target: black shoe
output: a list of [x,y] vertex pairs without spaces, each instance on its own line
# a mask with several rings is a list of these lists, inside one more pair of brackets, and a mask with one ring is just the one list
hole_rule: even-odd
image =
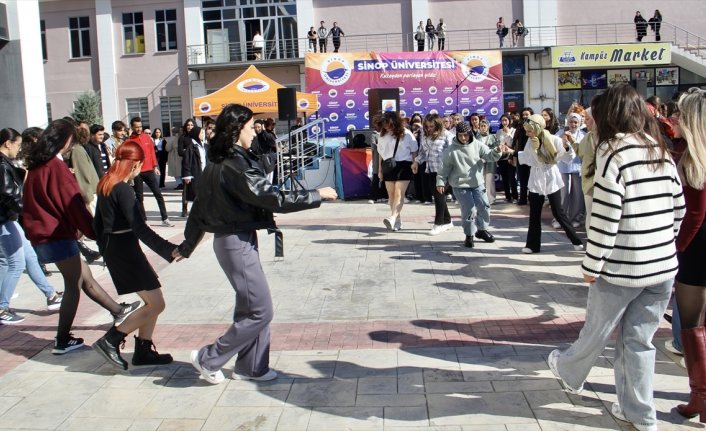
[[663,316],[664,319],[671,324],[672,322],[672,316],[666,313],[664,313]]
[[181,216],[183,218],[187,218],[188,216],[188,212],[184,211],[182,211]]
[[184,186],[183,187],[183,183],[178,185],[175,188],[175,190],[183,190]]
[[128,370],[128,363],[121,357],[119,349],[124,343],[124,338],[114,344],[108,338],[120,338],[113,333],[121,334],[114,327],[92,345],[95,351],[102,355],[108,362],[110,364],[123,370]]
[[135,350],[131,363],[136,366],[143,365],[164,365],[173,362],[173,357],[169,354],[161,354],[155,350],[156,348],[151,340],[145,340],[135,336]]
[[52,275],[52,272],[48,270],[45,264],[40,264],[40,267],[43,272],[46,278]]
[[488,243],[492,243],[496,240],[495,239],[491,233],[486,230],[480,230],[476,232],[475,237],[483,240],[484,242]]
[[475,247],[474,246],[474,241],[472,236],[468,235],[466,235],[464,243],[464,247],[471,248]]
[[518,200],[517,205],[527,205],[527,201],[519,201]]
[[75,337],[70,333],[67,339],[63,340],[55,339],[54,347],[51,354],[58,355],[62,355],[76,349],[81,348],[84,344],[84,340],[81,338]]
[[101,256],[100,252],[92,250],[88,247],[81,241],[77,241],[78,247],[80,251],[87,263],[91,263],[100,258]]

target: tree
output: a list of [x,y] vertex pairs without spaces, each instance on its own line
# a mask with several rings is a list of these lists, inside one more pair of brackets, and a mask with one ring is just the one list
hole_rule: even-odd
[[74,103],[74,108],[71,115],[76,121],[86,121],[89,125],[96,124],[102,124],[102,119],[100,116],[100,96],[92,91],[88,91],[78,96]]

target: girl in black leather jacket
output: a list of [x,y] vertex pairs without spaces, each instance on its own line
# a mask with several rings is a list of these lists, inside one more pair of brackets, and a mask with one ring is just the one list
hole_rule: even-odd
[[259,159],[250,149],[254,137],[253,112],[245,106],[232,104],[225,107],[216,121],[215,137],[208,148],[209,162],[201,177],[196,197],[186,225],[185,240],[179,248],[180,255],[188,258],[206,231],[215,233],[213,246],[216,257],[236,293],[234,322],[216,342],[191,352],[191,363],[208,383],[219,384],[225,379],[221,369],[231,358],[238,354],[232,378],[264,381],[276,378],[277,373],[269,368],[270,322],[273,317],[273,307],[269,289],[259,258],[256,230],[261,229],[276,229],[272,212],[293,212],[320,206],[321,200],[332,200],[337,198],[335,191],[329,187],[311,191],[284,191],[274,187],[268,180]]

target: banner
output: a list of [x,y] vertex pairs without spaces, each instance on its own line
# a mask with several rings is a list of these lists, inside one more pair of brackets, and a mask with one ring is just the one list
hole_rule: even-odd
[[400,112],[403,117],[410,117],[415,111],[423,114],[436,113],[444,116],[458,111],[465,117],[474,112],[484,115],[493,125],[497,125],[503,108],[502,65],[502,55],[500,51],[432,51],[428,52],[368,53],[307,53],[305,57],[307,91],[318,95],[319,115],[328,119],[326,134],[330,136],[343,136],[350,129],[369,129],[368,94],[369,88],[400,88]]
[[551,47],[552,67],[555,68],[610,67],[641,66],[665,64],[671,63],[671,47],[669,43],[638,43],[634,44],[598,45],[564,46]]

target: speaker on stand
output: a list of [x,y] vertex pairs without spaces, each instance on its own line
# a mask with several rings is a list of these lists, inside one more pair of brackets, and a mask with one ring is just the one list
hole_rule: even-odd
[[278,111],[278,117],[280,121],[287,121],[288,138],[289,170],[288,178],[290,179],[290,185],[294,188],[295,178],[295,173],[292,154],[292,140],[291,121],[297,117],[296,89],[284,87],[277,89]]

